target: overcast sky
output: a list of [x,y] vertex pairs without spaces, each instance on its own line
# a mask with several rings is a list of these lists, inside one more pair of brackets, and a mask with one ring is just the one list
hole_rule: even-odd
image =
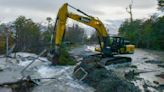
[[[34,21],[39,22],[44,22],[46,18],[46,17],[50,17],[55,18],[58,10],[61,6],[63,4],[67,2],[72,5],[84,11],[90,15],[97,17],[98,17],[102,20],[108,21],[109,20],[122,20],[128,18],[129,16],[127,13],[125,8],[129,6],[130,0],[0,0],[0,21],[11,21],[16,20],[14,19],[20,15],[23,15],[29,18],[32,18]],[[133,11],[134,18],[146,18],[148,17],[157,11],[157,0],[134,0]]]

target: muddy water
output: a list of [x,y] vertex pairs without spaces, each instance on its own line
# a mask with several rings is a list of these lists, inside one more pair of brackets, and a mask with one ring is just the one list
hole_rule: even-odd
[[[151,71],[153,72],[149,72],[140,74],[140,77],[145,79],[146,80],[150,81],[151,82],[156,81],[160,83],[158,84],[164,84],[164,79],[157,77],[155,76],[162,73],[163,71],[164,73],[164,68],[158,67],[158,64],[155,64],[147,63],[144,61],[151,60],[155,60],[157,61],[162,60],[163,57],[161,57],[164,52],[162,52],[152,51],[152,54],[150,49],[148,52],[148,50],[138,49],[137,49],[134,54],[135,55],[131,55],[132,59],[133,57],[133,61],[132,63],[138,67],[138,70],[143,71]],[[162,54],[159,54],[160,53]]]
[[[142,49],[136,49],[134,54],[130,54],[118,55],[121,56],[125,56],[130,57],[132,58],[132,62],[129,64],[114,65],[106,66],[107,69],[111,69],[115,71],[118,76],[123,77],[124,77],[125,72],[127,72],[131,70],[134,70],[138,72],[143,72],[141,73],[137,76],[139,79],[140,80],[131,81],[141,88],[143,92],[144,92],[144,90],[143,86],[145,83],[149,85],[150,86],[159,86],[156,83],[162,84],[164,84],[164,79],[160,78],[161,77],[156,77],[156,75],[158,75],[162,73],[164,73],[164,68],[160,67],[158,67],[158,64],[147,63],[144,61],[151,60],[159,61],[159,60],[164,62],[164,50],[163,52],[161,51],[146,50]],[[75,55],[79,56],[82,55],[80,56],[86,55],[84,50],[85,50],[90,53],[88,54],[93,54],[94,52],[94,47],[92,46],[86,46],[82,47],[78,49],[77,48],[72,51],[77,52],[83,52],[81,53],[76,53]],[[159,90],[157,89],[150,88],[150,91],[159,92]],[[128,66],[137,66],[137,68],[132,68]],[[155,83],[153,82],[157,82]],[[164,89],[163,90],[164,92]]]
[[[142,91],[143,92],[145,92],[143,86],[145,84],[149,85],[150,86],[157,87],[158,85],[156,83],[163,84],[164,84],[164,79],[160,78],[161,77],[156,77],[156,75],[158,75],[162,73],[164,73],[164,68],[158,67],[158,64],[154,63],[155,64],[151,63],[147,63],[144,61],[152,60],[156,60],[153,62],[157,61],[162,60],[163,53],[161,51],[160,53],[162,54],[159,54],[159,52],[155,51],[140,49],[136,49],[134,54],[120,55],[118,56],[127,56],[132,58],[132,60],[131,64],[127,65],[127,64],[118,65],[106,66],[110,69],[113,69],[118,74],[120,75],[118,76],[122,76],[125,72],[132,70],[134,70],[138,72],[144,72],[142,73],[141,73],[136,77],[140,79],[138,80],[133,80],[133,84],[134,83],[138,86],[139,86]],[[150,92],[161,92],[157,89],[152,88],[150,87]],[[132,66],[133,65],[137,66],[137,68],[132,68],[128,66]],[[163,91],[162,92],[163,92],[164,90],[163,88]],[[156,54],[157,52],[158,54]],[[155,83],[153,82],[157,82]]]
[[[72,74],[72,73],[74,66],[52,66],[51,67],[50,62],[43,62],[48,60],[45,59],[47,58],[41,57],[42,61],[40,60],[36,60],[24,73],[25,75],[29,75],[33,78],[48,78],[52,77],[56,79],[42,80],[40,82],[36,82],[40,85],[33,89],[33,92],[94,92],[94,89],[85,84],[82,83],[77,80],[73,79]],[[164,52],[152,51],[150,50],[136,49],[135,54],[125,55],[124,56],[132,57],[133,61],[129,64],[132,65],[136,65],[137,67],[136,71],[152,71],[154,72],[141,73],[138,77],[142,78],[144,80],[138,80],[133,82],[140,87],[142,90],[143,88],[144,87],[140,86],[144,84],[144,82],[148,82],[148,84],[155,85],[153,81],[156,81],[160,83],[160,84],[164,84],[164,79],[154,76],[161,73],[162,72],[164,72],[164,68],[158,67],[157,64],[145,63],[146,60],[162,60],[164,55]],[[21,57],[17,57],[19,61],[18,63],[15,59],[9,59],[9,61],[5,63],[5,58],[0,58],[0,68],[4,70],[0,72],[0,83],[8,82],[12,82],[17,80],[21,78],[22,76],[20,73],[23,68],[33,60],[28,59],[20,58],[30,56],[34,57],[36,55],[29,53],[18,53]],[[83,56],[94,54],[94,46],[86,46],[88,45],[77,48],[71,50],[70,53],[78,59]],[[127,64],[123,64],[121,65],[113,65],[107,66],[108,69],[112,69],[116,71],[116,73],[123,77],[124,73],[124,72],[128,71],[133,69],[134,68],[129,68]],[[158,92],[158,91],[159,90],[155,91]]]
[[[92,92],[95,90],[91,87],[87,86],[87,85],[80,82],[72,77],[72,73],[75,66],[52,66],[51,67],[50,62],[45,62],[47,61],[46,58],[42,57],[38,59],[22,74],[20,73],[24,67],[28,65],[29,63],[33,61],[31,58],[34,57],[38,56],[33,54],[27,53],[17,53],[17,60],[13,59],[8,59],[7,63],[6,61],[5,63],[5,58],[0,58],[0,68],[4,70],[0,72],[0,83],[13,82],[15,82],[22,78],[23,75],[26,76],[30,75],[32,79],[41,78],[56,78],[54,79],[45,79],[35,82],[39,85],[35,87],[34,87],[32,92]],[[1,92],[1,90],[6,90],[6,92],[11,89],[0,88],[0,91]],[[28,57],[28,58],[22,58],[24,57]],[[10,90],[9,92],[11,92]],[[30,59],[29,57],[30,56]]]

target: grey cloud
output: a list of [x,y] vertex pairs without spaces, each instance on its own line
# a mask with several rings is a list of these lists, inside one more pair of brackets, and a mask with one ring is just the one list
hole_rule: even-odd
[[0,0],[0,6],[8,7],[12,8],[12,7],[16,8],[25,9],[30,9],[44,11],[54,11],[55,8],[56,10],[58,3],[59,2],[53,2],[53,0]]
[[[0,0],[0,10],[3,11],[7,8],[11,9],[13,15],[18,15],[13,13],[16,13],[16,10],[20,9],[26,11],[30,13],[29,11],[31,10],[33,14],[31,14],[31,17],[38,15],[36,14],[38,12],[43,12],[50,14],[54,14],[54,18],[55,17],[58,10],[60,6],[66,2],[67,2],[72,5],[84,11],[89,14],[97,17],[105,15],[107,11],[100,11],[102,10],[98,8],[104,7],[108,7],[110,11],[110,7],[119,7],[123,9],[124,9],[129,5],[130,1],[131,0]],[[157,2],[157,0],[134,0],[134,8],[137,9],[144,9],[151,8],[155,6]],[[116,11],[115,14],[120,14],[124,12],[120,11]],[[5,17],[6,17],[5,14],[1,14],[0,18]],[[9,16],[10,18],[13,16]],[[34,11],[36,11],[36,12],[35,14]],[[39,16],[43,16],[41,15],[39,15]],[[18,10],[17,12],[19,12]],[[110,18],[110,15],[109,16]]]
[[157,0],[134,0],[134,8],[140,9],[151,8],[157,5]]
[[[0,5],[2,6],[11,7],[24,8],[28,8],[45,11],[54,11],[60,6],[64,3],[67,2],[75,6],[81,8],[82,6],[82,9],[89,8],[94,8],[96,10],[97,7],[95,6],[105,6],[109,7],[107,6],[113,7],[111,6],[127,7],[130,2],[130,0],[0,0]],[[154,3],[156,3],[156,0],[134,0],[134,4],[135,8],[149,8],[154,6]]]

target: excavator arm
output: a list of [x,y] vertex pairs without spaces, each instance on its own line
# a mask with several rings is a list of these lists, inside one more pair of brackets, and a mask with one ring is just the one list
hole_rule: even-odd
[[[103,40],[104,47],[108,45],[104,45],[107,43],[106,41],[107,41],[106,39],[108,38],[108,34],[106,30],[106,29],[101,21],[93,17],[86,14],[80,10],[75,8],[71,6],[66,3],[59,9],[59,11],[57,17],[56,25],[55,26],[55,44],[57,47],[61,47],[60,46],[62,42],[63,37],[66,29],[66,23],[68,18],[72,19],[84,24],[94,28],[96,29],[98,36],[100,45],[101,45],[101,43]],[[74,13],[68,12],[68,6],[69,6],[84,14],[86,16],[79,15]],[[102,39],[102,41],[101,40],[99,39]],[[99,46],[101,47],[103,46],[101,46]]]
[[[122,61],[131,61],[131,58],[125,57],[117,57],[113,56],[112,51],[110,46],[109,48],[108,42],[109,44],[108,40],[109,42],[109,36],[106,29],[104,25],[100,20],[89,15],[78,9],[77,9],[70,5],[66,3],[59,9],[57,16],[57,19],[56,20],[54,29],[55,51],[53,49],[52,53],[54,53],[52,59],[58,61],[58,56],[63,53],[61,53],[60,54],[59,49],[61,45],[64,35],[64,34],[66,30],[66,23],[68,18],[72,19],[79,22],[89,26],[95,28],[98,35],[99,42],[101,50],[101,53],[102,57],[106,57],[106,58],[99,62],[104,62],[102,63],[106,64],[106,62],[110,62],[108,63],[114,62],[114,63]],[[76,10],[84,15],[84,16],[69,12],[68,10],[68,6]]]

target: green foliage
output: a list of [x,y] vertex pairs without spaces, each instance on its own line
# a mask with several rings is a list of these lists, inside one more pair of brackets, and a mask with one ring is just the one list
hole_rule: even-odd
[[21,17],[18,17],[14,23],[15,24],[16,34],[16,51],[22,51],[37,52],[41,50],[39,48],[40,42],[39,38],[40,36],[39,26],[30,19],[27,19],[23,16],[19,16]]
[[51,33],[48,31],[46,31],[41,34],[43,38],[43,42],[48,44],[50,42],[51,38]]
[[[54,26],[53,27],[52,18],[48,17],[46,19],[48,23],[48,24],[46,28],[46,30],[43,31],[43,32],[41,33],[41,37],[42,39],[41,39],[42,40],[41,43],[42,43],[42,46],[47,47],[49,48],[50,46],[54,45],[53,43],[54,43],[54,38],[53,39],[51,39],[51,36],[55,34],[53,34],[54,32],[53,31],[54,31]],[[52,43],[51,43],[51,40],[52,40]],[[50,43],[51,43],[51,44]]]
[[86,37],[86,33],[85,35],[84,29],[83,29],[76,24],[75,23],[72,27],[68,27],[68,29],[65,34],[64,40],[67,41],[72,42],[70,43],[81,44],[85,43]]
[[119,31],[121,35],[121,36],[125,36],[127,39],[131,39],[132,44],[133,43],[138,41],[136,40],[140,40],[136,37],[140,35],[141,29],[141,25],[142,21],[138,20],[130,22],[129,21],[125,21],[123,24],[123,26],[122,24],[119,30]]
[[0,54],[4,54],[5,52],[5,38],[2,36],[0,36]]
[[60,52],[59,61],[59,65],[75,65],[76,64],[75,60],[74,60],[70,57],[67,49],[63,47],[64,48],[60,48]]
[[[6,50],[6,34],[7,36],[6,32],[8,29],[7,30],[8,26],[7,28],[6,24],[0,24],[0,54],[5,54]],[[9,35],[8,44],[10,48],[13,44],[14,42],[14,39],[12,35],[12,32],[9,31]]]
[[162,11],[164,11],[164,0],[158,0],[158,9]]
[[93,44],[98,43],[98,37],[97,32],[94,32],[89,39],[89,43],[95,43]]
[[164,36],[163,37],[164,33],[164,16],[162,17],[157,18],[153,17],[150,17],[152,18],[145,20],[147,21],[137,20],[132,21],[134,22],[125,21],[121,26],[119,29],[119,34],[124,37],[128,39],[132,42],[136,44],[137,47],[139,47],[153,49],[164,49],[164,40],[163,42]]

